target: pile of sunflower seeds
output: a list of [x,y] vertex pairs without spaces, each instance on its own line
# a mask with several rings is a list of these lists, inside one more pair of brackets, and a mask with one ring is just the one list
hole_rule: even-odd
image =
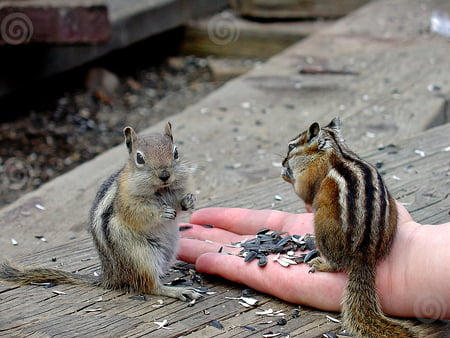
[[[268,254],[277,254],[273,260],[285,267],[305,262],[306,263],[319,255],[318,251],[315,247],[315,236],[308,233],[304,235],[287,235],[283,232],[270,230],[267,227],[258,231],[255,238],[247,240],[241,242],[233,243],[234,246],[243,248],[238,255],[244,258],[247,263],[257,258],[259,267],[263,267],[268,263]],[[297,251],[304,251],[307,250],[310,252],[298,254]]]

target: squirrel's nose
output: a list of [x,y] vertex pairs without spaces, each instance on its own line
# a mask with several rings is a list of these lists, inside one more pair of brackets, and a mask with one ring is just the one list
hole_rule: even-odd
[[170,173],[166,170],[164,170],[160,173],[159,177],[163,182],[167,182],[167,181],[170,177]]

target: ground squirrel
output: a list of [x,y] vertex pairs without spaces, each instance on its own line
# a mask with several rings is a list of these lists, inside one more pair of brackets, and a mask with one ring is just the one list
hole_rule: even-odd
[[293,185],[295,192],[314,212],[314,226],[317,245],[322,257],[315,258],[310,264],[319,271],[338,271],[343,270],[348,273],[348,281],[342,302],[343,322],[349,332],[359,337],[416,337],[411,330],[389,319],[382,314],[376,291],[375,278],[377,263],[389,253],[397,228],[397,211],[395,202],[389,193],[378,171],[368,163],[360,158],[347,147],[341,134],[339,118],[335,118],[327,126],[320,128],[319,123],[314,123],[306,130],[289,142],[287,155],[282,164],[282,178]]
[[90,277],[48,268],[23,269],[15,267],[7,262],[0,264],[0,280],[23,285],[33,282],[69,283],[74,284],[96,284],[106,288],[121,289],[148,294],[167,296],[184,300],[197,298],[201,296],[192,289],[164,286],[160,280],[174,259],[178,247],[179,233],[176,217],[179,211],[194,208],[195,196],[187,191],[190,187],[190,170],[180,162],[177,148],[173,142],[171,124],[167,123],[164,134],[152,134],[145,136],[138,136],[130,126],[124,129],[125,140],[129,155],[126,165],[107,179],[101,186],[94,201],[89,217],[89,229],[100,257],[103,273],[98,281]]

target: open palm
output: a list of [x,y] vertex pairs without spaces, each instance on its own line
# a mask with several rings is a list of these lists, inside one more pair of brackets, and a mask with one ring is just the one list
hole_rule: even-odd
[[[293,214],[272,210],[258,210],[223,208],[207,208],[195,212],[190,219],[192,228],[182,232],[179,254],[179,259],[196,264],[196,269],[200,272],[218,275],[232,281],[244,284],[258,291],[273,295],[284,300],[325,310],[339,311],[341,298],[347,279],[345,272],[333,273],[322,272],[308,273],[310,268],[306,264],[292,265],[286,268],[270,259],[267,265],[262,268],[257,265],[256,261],[245,263],[242,257],[217,253],[223,245],[253,237],[260,228],[268,228],[293,234],[313,233],[313,214]],[[384,312],[392,315],[407,316],[414,316],[414,301],[407,292],[409,264],[405,257],[410,257],[415,249],[413,239],[420,233],[417,229],[422,227],[413,221],[407,211],[399,204],[399,229],[390,255],[380,263],[377,272],[377,287]],[[224,247],[226,252],[237,253],[239,249]],[[212,228],[201,226],[206,224],[214,225]]]

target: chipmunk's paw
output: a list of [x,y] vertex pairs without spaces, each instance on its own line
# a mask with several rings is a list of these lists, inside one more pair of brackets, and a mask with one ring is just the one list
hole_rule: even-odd
[[306,263],[312,268],[308,272],[312,273],[316,271],[329,272],[333,272],[338,271],[337,268],[331,265],[325,260],[321,257],[317,257]]
[[179,299],[183,301],[195,300],[204,297],[199,293],[194,290],[195,289],[180,287],[175,287],[161,286],[156,290],[157,291],[152,293],[156,294]]
[[175,209],[170,206],[166,205],[164,205],[163,211],[161,217],[166,220],[175,220],[177,213]]
[[180,203],[182,210],[187,211],[185,210],[193,209],[196,199],[195,195],[191,193],[186,193],[188,194],[184,195]]

